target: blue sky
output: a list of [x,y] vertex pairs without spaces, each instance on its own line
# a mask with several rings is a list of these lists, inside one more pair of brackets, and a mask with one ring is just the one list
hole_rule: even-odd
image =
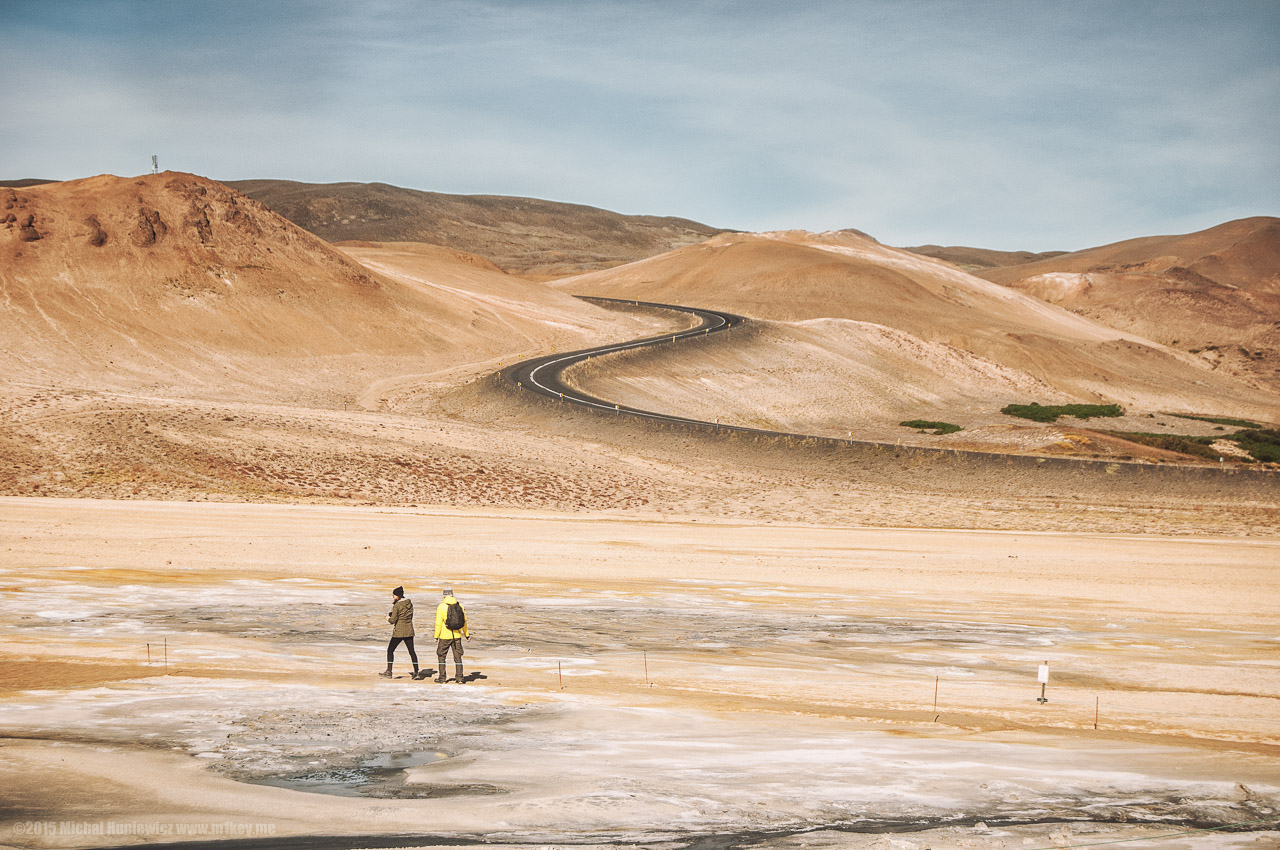
[[1280,215],[1280,4],[1273,0],[1206,2],[912,2],[711,2],[651,0],[579,2],[122,2],[0,0],[0,49],[5,69],[0,94],[0,176],[68,179],[102,173],[130,175],[148,171],[153,152],[163,167],[225,179],[271,177],[315,182],[374,181],[443,192],[520,195],[583,203],[629,213],[671,214],[742,230],[859,228],[890,244],[944,243],[1010,249],[1075,249],[1136,236],[1192,231],[1246,215]]

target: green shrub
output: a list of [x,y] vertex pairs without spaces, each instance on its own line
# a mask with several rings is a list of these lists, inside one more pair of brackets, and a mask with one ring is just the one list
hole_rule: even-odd
[[1138,432],[1102,431],[1102,433],[1154,448],[1170,451],[1215,461],[1220,457],[1220,453],[1210,447],[1214,438],[1204,437],[1196,437]]
[[1223,436],[1222,439],[1230,440],[1238,444],[1252,456],[1256,461],[1276,463],[1280,462],[1280,429],[1257,429],[1239,431],[1233,434]]
[[1078,419],[1086,419],[1098,417],[1120,417],[1124,415],[1123,408],[1117,404],[1100,405],[1094,404],[1074,404],[1042,406],[1034,402],[1026,405],[1010,404],[1003,408],[1000,413],[1039,422],[1055,422],[1060,416],[1068,415]]
[[1194,436],[1172,435],[1137,432],[1101,431],[1106,434],[1148,446],[1216,461],[1222,454],[1211,447],[1216,440],[1230,440],[1248,452],[1252,460],[1257,462],[1280,463],[1280,429],[1247,429],[1227,435],[1213,436]]
[[1166,413],[1165,415],[1191,420],[1196,420],[1223,425],[1227,425],[1240,428],[1261,429],[1262,425],[1247,420],[1224,417],[1217,417],[1201,415]]
[[900,426],[911,428],[923,431],[932,430],[935,435],[949,434],[963,430],[960,426],[951,423],[925,420],[910,420],[900,422]]

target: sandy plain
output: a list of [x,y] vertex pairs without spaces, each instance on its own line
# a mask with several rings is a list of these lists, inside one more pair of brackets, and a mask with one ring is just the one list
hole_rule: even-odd
[[[725,846],[1044,847],[1133,838],[1135,847],[1271,847],[1280,833],[1257,822],[1280,817],[1278,616],[1280,541],[1269,539],[865,528],[736,522],[692,515],[681,521],[523,511],[135,502],[6,498],[0,516],[3,576],[2,836],[14,847],[81,847],[233,836],[200,830],[258,830],[255,847],[308,835],[313,846],[413,846],[446,841],[700,846],[714,837]],[[475,627],[467,662],[479,678],[463,686],[410,681],[379,679],[389,587],[403,582],[425,616],[442,582],[455,586]],[[1050,662],[1049,703],[1037,704],[1036,667]],[[1244,831],[1175,833],[1249,821]],[[134,824],[151,834],[107,834]]]

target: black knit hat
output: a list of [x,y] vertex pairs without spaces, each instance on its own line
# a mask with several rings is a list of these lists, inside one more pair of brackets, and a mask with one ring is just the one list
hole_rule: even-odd
[[405,594],[403,586],[398,586],[392,591],[393,595],[400,597],[404,597]]

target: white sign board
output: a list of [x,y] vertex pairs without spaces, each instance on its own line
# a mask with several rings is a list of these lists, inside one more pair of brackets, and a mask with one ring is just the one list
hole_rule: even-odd
[[1049,666],[1046,664],[1040,664],[1038,670],[1038,675],[1037,682],[1047,684],[1049,677]]

